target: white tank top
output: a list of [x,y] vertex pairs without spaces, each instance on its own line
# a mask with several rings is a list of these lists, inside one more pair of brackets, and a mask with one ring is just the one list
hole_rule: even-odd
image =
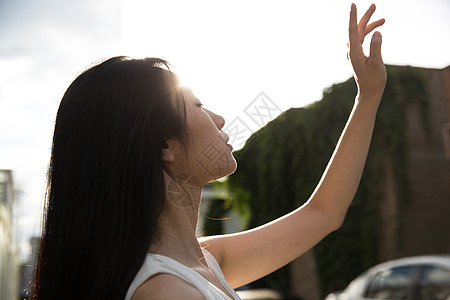
[[[200,291],[207,300],[230,300],[230,297],[228,296],[217,287],[211,283],[198,273],[190,268],[168,257],[156,254],[151,254],[149,253],[129,288],[126,295],[125,300],[130,300],[132,296],[140,285],[144,283],[147,279],[156,274],[163,273],[174,275],[193,286],[199,291]],[[220,282],[230,295],[232,295],[234,300],[238,300],[241,299],[225,279],[219,265],[213,255],[210,254],[207,250],[203,249],[205,260],[208,265]]]

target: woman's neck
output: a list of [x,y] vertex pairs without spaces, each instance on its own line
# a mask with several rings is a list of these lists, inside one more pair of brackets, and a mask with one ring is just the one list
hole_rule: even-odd
[[203,256],[201,249],[196,236],[196,230],[202,187],[198,185],[193,185],[189,178],[181,176],[176,177],[175,179],[165,173],[166,191],[166,197],[163,208],[158,223],[161,234],[160,239],[151,245],[149,249],[149,253],[155,253],[167,256],[189,266],[193,266],[198,265],[199,261]]

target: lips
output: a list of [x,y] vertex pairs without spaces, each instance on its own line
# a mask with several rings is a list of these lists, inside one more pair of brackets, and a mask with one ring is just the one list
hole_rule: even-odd
[[233,150],[233,148],[231,144],[228,144],[229,138],[229,136],[225,133],[222,131],[221,133],[224,135],[225,139],[224,139],[227,146],[232,150]]
[[219,134],[221,138],[225,143],[228,143],[229,139],[229,137],[225,132],[221,131],[220,132]]

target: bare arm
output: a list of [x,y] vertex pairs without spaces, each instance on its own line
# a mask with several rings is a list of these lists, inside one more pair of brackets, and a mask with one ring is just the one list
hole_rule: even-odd
[[376,32],[372,38],[370,56],[365,56],[361,45],[366,34],[384,23],[383,19],[367,25],[369,20],[375,9],[374,5],[370,7],[359,23],[357,24],[356,8],[353,4],[350,15],[349,36],[349,59],[352,63],[358,88],[358,92],[353,109],[334,152],[324,173],[317,187],[306,204],[292,212],[274,221],[254,229],[235,234],[205,238],[201,240],[202,245],[207,247],[219,262],[228,281],[234,288],[255,280],[270,273],[288,263],[310,249],[329,233],[339,228],[342,223],[348,208],[357,190],[366,159],[372,135],[376,114],[386,82],[386,72],[381,56],[381,34]]

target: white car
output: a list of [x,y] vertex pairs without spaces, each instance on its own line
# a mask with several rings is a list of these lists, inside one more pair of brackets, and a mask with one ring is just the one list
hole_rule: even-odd
[[352,281],[344,291],[329,294],[324,300],[347,300],[380,299],[424,300],[450,300],[450,255],[435,255],[431,256],[421,256],[398,259],[376,265],[365,272]]

